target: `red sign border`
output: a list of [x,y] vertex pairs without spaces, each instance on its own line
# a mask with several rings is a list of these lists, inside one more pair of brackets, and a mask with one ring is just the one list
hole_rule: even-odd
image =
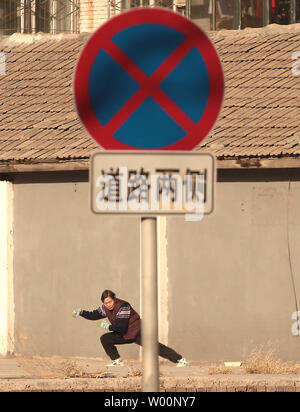
[[101,125],[94,112],[90,101],[89,92],[89,82],[90,72],[96,57],[100,50],[105,47],[106,41],[119,32],[131,26],[138,24],[162,24],[177,30],[182,33],[188,38],[196,37],[198,41],[196,46],[204,59],[208,72],[210,84],[209,95],[205,110],[199,122],[195,125],[197,133],[192,133],[188,134],[178,142],[164,147],[150,149],[153,150],[191,150],[201,142],[206,137],[213,127],[218,117],[222,107],[224,95],[224,78],[222,66],[218,55],[213,44],[204,32],[191,21],[177,13],[161,8],[140,8],[127,11],[115,16],[102,25],[89,39],[82,50],[77,63],[74,78],[74,95],[75,103],[79,117],[84,126],[95,141],[103,148],[109,150],[141,150],[141,148],[137,148],[123,143],[116,139],[106,130],[106,126]]

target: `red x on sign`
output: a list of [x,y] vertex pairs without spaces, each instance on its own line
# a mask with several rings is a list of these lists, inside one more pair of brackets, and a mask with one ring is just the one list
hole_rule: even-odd
[[92,137],[105,149],[129,149],[190,150],[206,137],[216,121],[222,105],[224,86],[223,72],[219,58],[211,42],[202,30],[190,21],[178,14],[162,9],[149,9],[141,8],[122,13],[101,26],[89,40],[81,53],[75,74],[74,91],[77,108],[81,120]]

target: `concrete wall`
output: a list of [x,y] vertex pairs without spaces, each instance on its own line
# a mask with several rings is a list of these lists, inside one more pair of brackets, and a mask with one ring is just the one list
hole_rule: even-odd
[[[284,360],[300,360],[299,338],[292,335],[292,313],[298,310],[300,256],[298,252],[300,245],[300,233],[299,229],[300,175],[297,171],[257,171],[219,172],[216,193],[216,211],[199,222],[186,222],[183,217],[162,218],[159,223],[159,283],[160,335],[162,340],[191,360],[241,360],[259,344],[273,343],[279,345],[279,354]],[[17,352],[45,355],[82,356],[106,357],[99,343],[100,330],[89,320],[71,318],[73,308],[95,309],[100,303],[100,292],[109,287],[140,311],[139,254],[139,217],[104,217],[93,215],[89,209],[89,187],[87,173],[53,175],[18,177],[14,180],[14,277],[15,315],[15,343]],[[137,346],[120,347],[121,356],[136,359],[139,353]]]
[[299,172],[241,172],[234,173],[219,173],[219,182],[217,186],[216,209],[214,213],[200,222],[187,222],[179,218],[167,219],[169,307],[169,343],[190,359],[209,360],[241,360],[259,344],[275,344],[279,349],[279,354],[283,359],[300,360],[299,339],[291,334],[291,326],[296,321],[291,319],[292,313],[297,310],[292,279],[293,274],[298,299],[300,296],[300,256],[298,252],[300,247],[300,191]]
[[[116,216],[112,219],[91,214],[89,207],[89,187],[87,174],[73,175],[71,182],[68,177],[48,175],[41,180],[34,175],[27,178],[16,177],[14,187],[14,224],[15,230],[14,249],[15,331],[16,352],[46,356],[52,355],[106,357],[98,338],[104,331],[98,328],[93,322],[81,318],[75,319],[71,316],[72,310],[78,307],[88,310],[99,308],[101,292],[105,289],[112,289],[120,298],[128,300],[139,312],[139,218],[124,219]],[[139,354],[138,346],[132,345],[120,350],[124,357],[138,358]]]

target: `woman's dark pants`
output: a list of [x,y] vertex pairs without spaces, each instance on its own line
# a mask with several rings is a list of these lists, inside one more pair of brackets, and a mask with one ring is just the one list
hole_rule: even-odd
[[[115,345],[121,345],[126,344],[135,343],[141,346],[141,336],[140,331],[137,335],[135,339],[125,339],[119,335],[114,332],[109,332],[111,333],[106,333],[101,336],[100,340],[107,355],[113,360],[118,359],[120,356],[117,350]],[[183,357],[172,349],[158,342],[158,355],[174,363],[175,363]]]

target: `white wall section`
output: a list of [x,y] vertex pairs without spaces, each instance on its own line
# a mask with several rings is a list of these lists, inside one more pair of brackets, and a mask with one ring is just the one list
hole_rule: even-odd
[[0,181],[0,355],[6,355],[14,351],[14,308],[13,285],[13,187],[12,183],[4,181]]

